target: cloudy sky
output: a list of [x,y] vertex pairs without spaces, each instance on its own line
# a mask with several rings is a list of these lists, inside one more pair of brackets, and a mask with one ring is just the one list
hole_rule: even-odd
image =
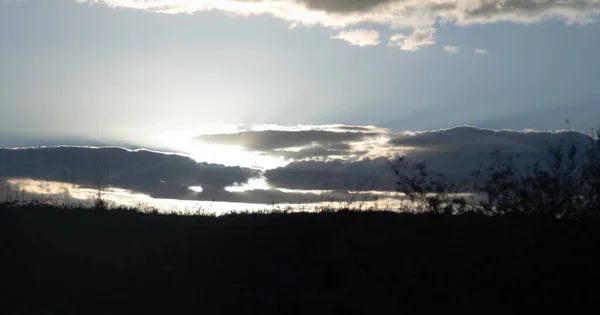
[[[600,126],[600,21],[600,0],[172,0],[0,0],[0,147],[109,144],[134,149],[142,148],[186,154],[194,164],[194,178],[174,177],[173,168],[181,172],[180,160],[170,162],[149,181],[177,183],[167,196],[183,199],[219,199],[243,202],[290,199],[270,190],[260,190],[261,196],[234,196],[232,188],[250,180],[256,187],[298,190],[321,189],[325,186],[342,187],[342,181],[358,186],[377,166],[381,159],[398,152],[453,152],[466,147],[461,154],[482,156],[497,148],[534,155],[542,142],[561,134],[534,133],[529,130],[552,131],[565,128],[568,119],[572,128],[586,131]],[[163,197],[153,185],[114,179],[123,188]],[[47,174],[65,170],[51,163],[53,170],[0,174],[49,180]],[[204,197],[192,196],[177,189],[202,186]],[[137,151],[125,151],[113,160],[129,161]],[[84,176],[76,184],[89,185],[90,176]],[[136,173],[121,165],[118,171],[130,174]],[[483,146],[468,145],[474,136]],[[229,180],[215,184],[213,177]],[[15,156],[2,153],[6,160]],[[223,171],[227,176],[213,175]]]

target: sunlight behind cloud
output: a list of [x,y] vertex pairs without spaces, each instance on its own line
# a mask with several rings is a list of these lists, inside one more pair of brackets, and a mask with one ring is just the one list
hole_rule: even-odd
[[397,34],[392,36],[389,40],[389,46],[396,46],[405,51],[409,51],[413,52],[421,49],[422,47],[435,44],[435,39],[436,29],[431,27],[429,28],[417,29],[409,36],[402,34]]
[[374,30],[358,29],[352,29],[354,30],[343,31],[339,32],[336,36],[331,36],[332,39],[337,39],[346,41],[352,45],[361,47],[370,46],[376,46],[380,44],[379,36],[378,32]]
[[[35,180],[23,178],[13,178],[7,180],[8,183],[27,193],[33,194],[37,197],[47,198],[55,200],[59,202],[72,203],[70,202],[78,203],[80,202],[85,203],[90,202],[98,197],[98,189],[82,187],[79,185],[69,183],[49,181]],[[130,206],[135,206],[144,201],[151,199],[149,196],[124,189],[109,187],[101,190],[102,199],[121,205]]]
[[[133,207],[143,211],[146,209],[151,210],[155,209],[161,212],[168,213],[174,212],[192,214],[200,212],[221,215],[233,211],[254,211],[269,210],[273,207],[266,204],[252,203],[220,202],[203,201],[181,200],[158,198],[153,198],[147,195],[133,192],[128,190],[116,188],[106,188],[101,191],[102,199],[106,201],[111,206],[116,206]],[[14,178],[6,181],[13,187],[15,192],[20,191],[27,193],[29,197],[40,198],[43,200],[54,204],[75,205],[81,204],[86,205],[92,205],[93,200],[99,195],[97,189],[85,188],[78,185],[68,183]]]
[[225,190],[231,192],[243,192],[253,190],[267,190],[271,188],[269,184],[267,182],[266,178],[262,177],[258,178],[253,178],[251,179],[246,183],[240,185],[228,186],[230,187],[225,187]]
[[189,186],[191,187],[187,187],[191,190],[195,192],[196,192],[200,193],[204,191],[203,190],[202,186]]
[[232,134],[246,129],[242,125],[236,124],[216,123],[212,124],[200,124],[192,126],[187,125],[163,124],[115,128],[112,132],[116,139],[131,138],[127,141],[133,142],[148,148],[185,155],[199,162],[215,163],[230,166],[238,166],[265,169],[273,168],[287,164],[283,159],[249,151],[239,146],[233,145],[223,145],[204,143],[196,138],[200,135],[217,133],[222,134]]

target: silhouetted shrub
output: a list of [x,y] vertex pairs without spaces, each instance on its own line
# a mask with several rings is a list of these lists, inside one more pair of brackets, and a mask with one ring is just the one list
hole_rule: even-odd
[[458,197],[457,195],[465,192],[465,184],[458,184],[453,181],[449,181],[443,174],[431,172],[427,167],[426,163],[422,162],[412,164],[403,156],[398,156],[395,161],[391,163],[392,170],[396,176],[397,191],[405,194],[410,202],[410,204],[404,206],[402,210],[440,214],[454,214],[463,213],[470,210],[468,202],[462,197]]
[[[590,144],[578,145],[571,141],[563,141],[555,146],[549,146],[547,160],[539,160],[523,169],[516,166],[514,156],[503,157],[498,151],[492,153],[492,163],[473,171],[470,182],[458,183],[449,180],[442,174],[429,172],[424,161],[412,164],[400,155],[391,166],[397,178],[398,191],[405,194],[412,204],[408,206],[412,210],[421,212],[454,214],[468,212],[474,212],[495,215],[520,213],[541,215],[562,218],[573,218],[586,215],[600,215],[600,139],[590,136]],[[470,194],[470,198],[464,197],[465,192]]]

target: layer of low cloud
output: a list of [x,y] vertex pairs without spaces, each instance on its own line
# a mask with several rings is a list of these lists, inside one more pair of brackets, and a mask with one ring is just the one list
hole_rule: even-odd
[[[455,180],[460,181],[470,178],[471,171],[475,170],[481,162],[488,166],[493,160],[492,152],[499,151],[504,156],[519,156],[516,166],[521,169],[538,161],[545,161],[548,157],[548,146],[558,146],[561,141],[574,141],[582,146],[589,142],[589,137],[581,133],[517,131],[505,130],[497,131],[465,126],[422,132],[402,132],[394,134],[385,129],[374,127],[338,126],[336,132],[320,130],[287,131],[286,133],[274,133],[266,130],[252,133],[252,137],[247,138],[247,133],[227,135],[221,143],[241,145],[248,149],[261,150],[266,154],[282,156],[293,161],[285,166],[265,171],[264,175],[270,185],[280,188],[305,190],[324,189],[375,190],[389,191],[395,189],[395,183],[389,162],[396,154],[405,155],[411,161],[425,161],[434,172],[443,173]],[[287,147],[309,145],[298,150],[291,150]],[[356,134],[341,131],[346,129],[356,130]]]
[[239,167],[228,167],[221,165],[196,162],[188,157],[141,150],[132,151],[119,148],[107,148],[55,147],[56,148],[0,149],[0,177],[9,178],[24,178],[71,183],[76,184],[89,188],[112,186],[147,194],[153,197],[164,198],[178,197],[190,193],[188,186],[199,186],[223,190],[228,186],[245,182],[260,175],[258,171]]
[[459,182],[471,179],[471,171],[478,169],[479,165],[491,165],[495,158],[493,152],[499,152],[502,158],[514,157],[515,167],[522,170],[538,161],[543,163],[549,159],[549,147],[557,147],[563,142],[572,142],[582,147],[589,144],[590,136],[576,132],[552,132],[512,131],[508,130],[498,131],[475,128],[469,126],[422,132],[403,132],[396,134],[390,134],[388,145],[380,149],[380,158],[364,158],[357,161],[338,159],[322,161],[302,161],[291,163],[286,166],[266,171],[265,176],[271,185],[292,189],[325,189],[378,190],[388,191],[395,189],[395,180],[391,170],[390,159],[396,154],[405,155],[410,162],[425,162],[432,171],[446,175],[450,181]]
[[303,130],[275,130],[243,131],[238,133],[203,135],[197,138],[200,142],[213,144],[238,146],[250,151],[255,151],[270,155],[296,160],[307,158],[346,157],[352,155],[363,155],[368,148],[364,146],[375,141],[386,135],[386,130],[381,128],[360,126],[326,126],[320,127],[314,126],[315,129]]
[[488,51],[484,49],[476,48],[475,50],[474,48],[474,53],[479,55],[483,55],[488,53]]
[[393,191],[395,188],[395,183],[388,159],[384,158],[378,158],[374,159],[366,158],[359,161],[347,161],[338,159],[327,161],[303,161],[290,163],[287,166],[265,171],[265,176],[270,184],[276,187],[301,190],[317,190],[321,189],[328,190],[379,191]]
[[445,51],[452,54],[456,54],[460,53],[460,47],[455,46],[451,46],[445,45],[447,46],[443,46],[444,51]]
[[375,46],[380,44],[379,34],[376,30],[357,29],[353,29],[355,30],[341,31],[336,35],[330,37],[333,39],[343,40],[348,42],[352,45],[363,47],[368,46]]
[[408,148],[412,154],[421,156],[443,154],[467,153],[486,154],[497,150],[507,155],[514,155],[542,157],[546,156],[549,146],[557,146],[562,142],[568,141],[580,146],[586,145],[589,141],[589,136],[579,132],[559,131],[555,132],[500,130],[481,129],[469,126],[461,126],[452,128],[432,131],[414,132],[402,132],[392,137],[390,143],[393,147]]
[[[395,177],[391,169],[394,156],[403,154],[410,162],[425,162],[433,172],[445,174],[449,180],[457,182],[470,178],[471,172],[479,167],[479,163],[489,166],[496,158],[491,154],[497,151],[505,158],[514,157],[515,166],[521,170],[537,161],[545,162],[550,157],[548,147],[571,141],[581,147],[590,144],[590,136],[577,132],[547,132],[480,129],[468,126],[429,131],[393,133],[385,129],[372,126],[338,126],[284,127],[280,126],[230,134],[202,136],[203,141],[209,140],[226,145],[238,145],[250,150],[258,150],[266,154],[286,157],[291,162],[284,166],[264,171],[197,162],[184,156],[141,150],[133,151],[117,148],[102,148],[63,147],[31,149],[0,149],[0,178],[23,178],[41,181],[62,182],[77,185],[77,189],[93,190],[99,178],[104,186],[143,194],[156,198],[203,201],[258,203],[315,203],[324,196],[305,192],[324,190],[333,191],[326,199],[356,198],[347,191],[361,191],[365,196],[371,191],[390,192],[396,189]],[[246,191],[233,191],[225,188],[260,179],[266,181],[267,185],[249,187]],[[62,194],[69,186],[55,186],[54,194]],[[202,192],[190,190],[191,186],[202,186]],[[72,191],[71,196],[75,198],[80,195]]]
[[[392,193],[348,191],[338,190],[301,192],[297,191],[284,191],[276,189],[263,189],[241,192],[233,192],[211,189],[202,193],[189,193],[176,200],[172,199],[157,199],[131,191],[117,188],[107,188],[102,191],[102,198],[110,206],[119,206],[134,207],[138,209],[157,209],[168,212],[173,211],[187,213],[198,210],[221,214],[231,211],[260,211],[291,206],[310,211],[318,207],[360,207],[364,209],[371,207],[392,209],[397,208],[405,200],[404,196]],[[22,201],[37,200],[54,204],[79,205],[92,206],[97,195],[96,190],[69,183],[26,179],[6,179],[0,178],[0,201]]]

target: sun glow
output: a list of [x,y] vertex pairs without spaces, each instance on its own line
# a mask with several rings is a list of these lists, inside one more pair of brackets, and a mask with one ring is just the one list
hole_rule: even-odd
[[246,183],[239,185],[229,186],[224,189],[230,192],[244,192],[254,190],[266,190],[271,189],[271,187],[267,182],[266,178],[262,177],[258,178],[253,178],[251,179]]
[[200,186],[189,186],[191,187],[187,187],[191,190],[195,192],[196,192],[200,193],[203,192],[203,188]]
[[233,166],[248,167],[263,170],[270,169],[286,165],[288,161],[280,157],[269,156],[258,152],[248,151],[241,147],[233,145],[220,145],[204,143],[197,139],[199,135],[212,134],[223,134],[239,132],[244,130],[241,125],[220,123],[204,124],[196,126],[191,126],[168,124],[115,128],[111,132],[116,139],[122,139],[126,136],[130,141],[145,147],[165,152],[179,153],[187,156],[199,162],[205,162]]

